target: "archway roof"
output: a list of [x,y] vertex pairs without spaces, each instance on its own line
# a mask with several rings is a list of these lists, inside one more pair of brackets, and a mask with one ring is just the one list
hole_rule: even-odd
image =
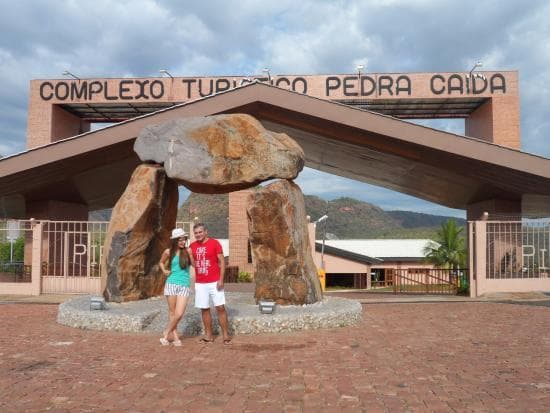
[[134,140],[143,127],[177,118],[225,113],[247,113],[259,119],[267,129],[288,134],[304,148],[307,166],[338,175],[381,186],[453,208],[465,209],[468,204],[495,198],[518,201],[527,194],[550,196],[550,160],[545,158],[494,144],[478,139],[458,135],[414,124],[388,116],[300,94],[261,83],[252,84],[162,110],[101,129],[28,150],[0,160],[0,195],[4,200],[5,214],[10,212],[11,199],[21,197],[28,201],[52,199],[88,204],[91,210],[112,207],[121,194],[139,160],[133,149]]

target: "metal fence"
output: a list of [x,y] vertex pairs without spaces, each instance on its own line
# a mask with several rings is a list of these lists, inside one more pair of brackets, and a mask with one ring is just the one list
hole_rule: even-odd
[[49,293],[82,292],[99,292],[101,281],[101,262],[105,238],[108,227],[108,222],[79,221],[42,221],[43,229],[42,235],[41,262],[42,292]]
[[393,289],[395,293],[428,294],[442,294],[455,295],[461,290],[465,292],[468,290],[468,269],[441,269],[435,268],[433,269],[396,269],[392,271],[393,283]]
[[491,279],[549,278],[550,273],[550,220],[529,220],[525,219],[521,221],[505,222],[487,222],[486,278]]
[[[42,293],[71,293],[84,292],[99,293],[101,287],[103,247],[108,229],[108,222],[78,221],[42,221],[43,225],[42,254]],[[178,222],[176,226],[182,228],[189,233],[191,222]]]
[[[41,293],[99,293],[101,287],[103,247],[109,223],[104,221],[74,221],[0,220],[0,283],[5,283],[3,289],[7,289],[9,283],[32,283],[33,263],[41,282],[39,288]],[[189,233],[192,222],[179,222],[175,224]],[[38,238],[33,240],[33,229],[43,228]],[[33,260],[33,246],[37,259]]]

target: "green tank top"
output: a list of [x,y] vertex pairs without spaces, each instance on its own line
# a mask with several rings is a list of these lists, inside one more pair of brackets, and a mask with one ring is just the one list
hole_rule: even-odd
[[189,267],[182,269],[179,264],[179,256],[175,255],[172,260],[171,265],[171,272],[166,282],[172,284],[180,285],[183,286],[190,287],[190,280]]

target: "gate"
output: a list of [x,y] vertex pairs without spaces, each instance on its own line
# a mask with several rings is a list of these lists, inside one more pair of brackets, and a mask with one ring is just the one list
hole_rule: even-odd
[[550,222],[549,218],[539,219],[518,218],[517,220],[499,221],[495,220],[469,221],[470,265],[473,269],[471,280],[471,296],[477,296],[494,293],[550,291]]
[[393,277],[393,289],[394,293],[456,295],[461,287],[465,288],[468,278],[468,269],[394,269],[392,273]]
[[42,293],[100,293],[101,283],[101,262],[103,245],[108,227],[108,222],[42,221],[43,226],[41,275],[42,281]]

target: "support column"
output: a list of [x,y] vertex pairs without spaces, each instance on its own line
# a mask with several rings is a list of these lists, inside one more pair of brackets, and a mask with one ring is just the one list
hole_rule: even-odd
[[474,267],[472,270],[474,273],[473,277],[475,277],[475,286],[470,287],[473,291],[473,296],[477,297],[483,294],[485,290],[486,273],[487,263],[486,251],[487,237],[487,222],[483,221],[476,221],[474,227],[474,243],[475,247],[474,256]]
[[238,266],[239,270],[253,274],[253,268],[252,264],[248,262],[249,252],[249,238],[248,221],[246,212],[247,200],[252,191],[248,189],[229,193],[229,266]]
[[515,149],[520,149],[520,122],[519,97],[516,95],[495,96],[489,99],[475,110],[465,121],[465,135],[486,140],[493,143]]
[[38,223],[32,227],[32,248],[31,271],[31,278],[32,292],[31,294],[36,296],[41,294],[42,275],[41,271],[42,255],[42,224]]
[[84,120],[68,112],[59,105],[52,105],[52,115],[51,136],[50,138],[52,142],[81,134],[90,131],[90,122]]

